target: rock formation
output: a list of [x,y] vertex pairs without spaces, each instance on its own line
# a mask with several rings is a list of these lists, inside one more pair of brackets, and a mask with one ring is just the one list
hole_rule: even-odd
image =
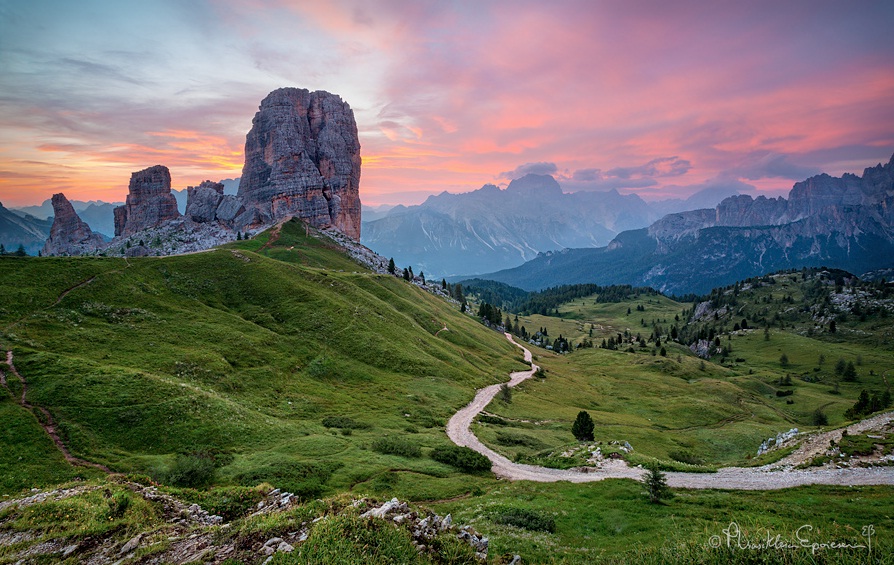
[[81,220],[64,194],[59,193],[52,195],[52,204],[54,212],[54,219],[49,236],[43,248],[43,255],[79,255],[96,251],[104,246],[104,240],[101,235],[93,233],[87,224]]
[[158,165],[133,173],[130,181],[129,190],[125,205],[115,208],[115,236],[128,236],[140,231],[159,226],[168,221],[180,217],[175,197],[171,193],[171,177],[167,166]]
[[223,198],[224,185],[221,183],[216,183],[209,180],[205,180],[198,187],[187,186],[187,192],[188,196],[185,215],[193,221],[203,223],[210,222],[216,219],[216,212]]
[[361,215],[359,188],[361,158],[356,124],[350,107],[337,96],[323,91],[310,92],[304,89],[284,88],[272,92],[263,100],[253,120],[253,125],[246,137],[244,166],[238,193],[247,211],[253,210],[257,212],[254,222],[274,221],[291,216],[298,217],[317,227],[334,226],[355,240],[359,240]]

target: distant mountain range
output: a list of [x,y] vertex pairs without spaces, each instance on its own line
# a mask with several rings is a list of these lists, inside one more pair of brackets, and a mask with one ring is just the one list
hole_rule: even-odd
[[543,254],[519,267],[479,276],[529,290],[574,283],[625,284],[653,287],[667,293],[703,293],[741,279],[783,269],[818,266],[838,267],[859,274],[867,271],[894,267],[894,160],[865,169],[862,177],[847,173],[840,178],[822,174],[795,184],[787,199],[740,195],[727,198],[714,208],[667,215],[647,228],[622,232],[603,248],[569,249]]
[[638,195],[621,195],[617,191],[564,193],[554,178],[548,175],[529,174],[511,182],[504,191],[490,183],[473,192],[458,194],[443,193],[429,198],[419,206],[397,206],[386,212],[380,210],[365,211],[361,242],[384,256],[393,257],[399,265],[407,265],[436,277],[479,273],[517,266],[545,251],[567,248],[605,246],[618,232],[647,226],[667,211],[687,210],[706,199],[714,205],[731,192],[704,191],[688,199],[646,204]]
[[16,213],[0,205],[0,242],[7,252],[15,252],[21,244],[29,255],[36,255],[43,246],[49,234],[52,224],[52,220],[40,219],[31,215]]

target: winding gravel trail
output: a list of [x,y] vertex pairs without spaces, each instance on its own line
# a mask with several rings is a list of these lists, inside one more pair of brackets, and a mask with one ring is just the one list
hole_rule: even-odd
[[[854,485],[894,485],[894,467],[795,470],[791,468],[794,454],[777,463],[761,467],[749,468],[731,467],[719,469],[716,473],[698,473],[666,472],[668,483],[671,487],[704,489],[771,490],[810,484]],[[537,482],[567,481],[577,483],[597,481],[609,478],[625,478],[641,480],[645,470],[628,466],[622,461],[607,461],[602,467],[588,472],[556,469],[515,463],[487,447],[471,432],[470,427],[474,419],[494,399],[502,384],[495,384],[479,390],[471,403],[457,412],[447,423],[447,435],[456,445],[468,447],[486,456],[492,463],[492,471],[499,477],[511,480],[527,480]],[[511,373],[508,385],[512,387],[533,376],[539,366],[533,365],[531,352],[513,340],[511,335],[507,333],[506,338],[524,351],[525,361],[531,363],[531,370]],[[873,418],[873,424],[888,422],[894,419],[894,411]],[[854,431],[869,427],[862,422],[853,425]],[[834,430],[828,438],[834,437]]]

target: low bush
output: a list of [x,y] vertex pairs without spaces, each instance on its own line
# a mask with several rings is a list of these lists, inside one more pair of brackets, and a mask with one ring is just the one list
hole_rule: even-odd
[[432,451],[431,457],[436,461],[453,466],[465,471],[472,472],[482,472],[491,470],[491,463],[488,458],[476,452],[469,448],[452,445],[452,446],[439,447]]
[[499,417],[486,414],[480,414],[478,417],[478,422],[496,425],[507,425],[507,422],[503,419]]
[[359,422],[347,416],[330,416],[322,419],[322,425],[328,428],[351,429],[368,429],[372,426],[363,422]]
[[688,451],[677,451],[669,453],[669,456],[676,461],[687,464],[699,466],[704,464],[704,460],[698,457],[692,453]]
[[372,449],[377,452],[384,454],[403,456],[404,457],[417,458],[421,456],[421,450],[419,446],[405,439],[397,437],[382,437],[373,442]]
[[536,438],[523,434],[515,433],[511,431],[498,431],[496,437],[497,443],[504,446],[521,446],[533,449],[543,449],[544,443]]
[[493,519],[496,523],[525,529],[531,531],[539,531],[551,533],[555,533],[556,529],[555,520],[551,517],[536,511],[519,508],[507,508],[500,509],[493,513]]

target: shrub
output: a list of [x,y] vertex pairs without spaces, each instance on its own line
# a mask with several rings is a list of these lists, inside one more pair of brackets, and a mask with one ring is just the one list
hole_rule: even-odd
[[349,417],[343,416],[330,416],[322,419],[322,425],[328,428],[351,429],[367,429],[371,427],[369,424],[362,422],[358,422]]
[[525,529],[531,531],[539,531],[555,533],[556,529],[555,520],[551,517],[536,511],[519,508],[507,508],[496,511],[493,515],[493,519],[496,523]]
[[395,455],[406,457],[417,458],[421,456],[421,450],[419,446],[405,439],[397,437],[383,437],[374,441],[372,445],[372,449],[377,452],[384,454]]
[[125,491],[117,491],[107,500],[108,508],[108,515],[109,519],[116,519],[122,517],[129,507],[131,502],[130,493]]
[[322,494],[324,485],[335,471],[343,465],[341,463],[327,462],[310,463],[297,461],[290,457],[279,454],[271,454],[265,461],[254,464],[250,470],[237,474],[234,478],[238,483],[244,486],[253,486],[263,482],[268,482],[277,487],[294,494],[301,500],[306,500],[317,497]]
[[657,466],[650,466],[644,479],[645,484],[646,484],[650,502],[655,504],[660,503],[662,498],[668,498],[670,493],[664,473],[660,471]]
[[506,421],[499,417],[481,413],[478,417],[478,422],[502,426],[507,425]]
[[698,457],[691,452],[687,451],[677,451],[669,453],[669,456],[676,461],[690,465],[699,466],[704,464],[704,460]]
[[502,384],[499,391],[498,396],[501,401],[506,404],[511,403],[512,399],[512,392],[510,387],[506,384]]
[[509,446],[522,446],[534,449],[542,449],[544,446],[543,442],[533,437],[524,434],[520,434],[509,431],[499,431],[496,435],[496,440],[500,445]]
[[488,458],[466,447],[452,445],[434,449],[431,454],[432,459],[441,463],[453,466],[465,471],[472,472],[490,471],[491,467],[491,463]]
[[213,458],[196,454],[178,454],[173,464],[166,470],[159,474],[159,482],[179,487],[196,488],[202,488],[210,485],[214,478],[216,470],[216,464]]
[[777,397],[783,397],[792,395],[794,391],[792,390],[777,390],[775,394],[776,394]]
[[828,418],[826,414],[822,410],[818,408],[814,412],[812,416],[812,421],[813,425],[818,426],[823,426],[828,425]]

